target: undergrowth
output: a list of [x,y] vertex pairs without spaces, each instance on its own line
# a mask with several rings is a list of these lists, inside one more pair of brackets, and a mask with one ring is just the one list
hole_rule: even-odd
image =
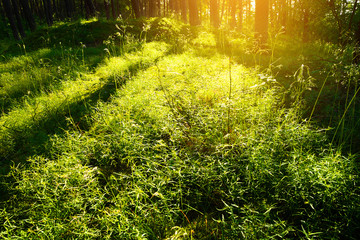
[[[256,53],[251,57],[238,55],[236,46],[242,46],[241,52],[245,52],[250,43],[240,39],[227,40],[222,36],[203,30],[196,36],[184,27],[171,27],[173,23],[165,19],[152,19],[138,31],[141,36],[138,41],[129,28],[118,25],[119,34],[112,35],[104,41],[107,49],[102,58],[92,61],[82,49],[72,51],[42,49],[1,63],[0,67],[3,99],[0,132],[2,171],[1,185],[0,236],[5,239],[258,239],[356,239],[359,232],[358,222],[360,218],[357,156],[350,153],[346,154],[327,135],[328,131],[314,124],[322,113],[315,109],[324,105],[332,87],[327,88],[326,78],[319,85],[318,76],[309,65],[301,65],[285,78],[280,66],[276,66],[276,56]],[[349,114],[357,115],[353,89],[348,91],[344,103]],[[344,117],[342,121],[337,120],[334,128],[346,138],[346,123],[350,120]],[[344,66],[344,73],[353,76],[347,88],[356,85],[356,69]],[[272,63],[268,69],[249,68],[249,61]],[[232,51],[213,51],[220,41],[229,41],[223,47],[231,47]],[[167,43],[149,41],[166,38]],[[309,99],[315,99],[316,104],[309,106]],[[285,43],[280,41],[273,51]],[[183,37],[175,40],[173,34]]]

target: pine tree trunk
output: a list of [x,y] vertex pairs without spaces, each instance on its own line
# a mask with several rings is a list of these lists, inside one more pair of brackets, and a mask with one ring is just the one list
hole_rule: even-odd
[[236,15],[237,5],[237,1],[232,0],[234,1],[229,1],[229,6],[231,15],[230,15],[231,17],[230,22],[230,26],[231,28],[235,28],[236,26]]
[[104,6],[107,20],[110,20],[110,2],[109,4],[108,0],[104,0]]
[[52,7],[54,16],[57,18],[58,18],[58,14],[59,16],[58,11],[58,10],[56,2],[56,0],[53,0],[52,3]]
[[44,10],[46,21],[49,27],[50,26],[54,23],[53,22],[52,12],[51,1],[49,0],[43,0]]
[[85,0],[85,6],[86,14],[86,18],[89,18],[95,16],[95,8],[94,4],[92,0]]
[[308,42],[309,38],[309,10],[307,6],[305,4],[304,8],[303,23],[303,42]]
[[5,13],[9,21],[10,26],[14,37],[16,40],[20,40],[20,38],[15,22],[15,18],[13,14],[11,2],[8,0],[2,0]]
[[287,1],[285,0],[281,0],[281,11],[280,16],[281,18],[280,22],[281,20],[281,26],[285,28],[286,31],[287,12]]
[[269,0],[256,0],[255,3],[255,38],[260,42],[258,43],[262,44],[266,43],[268,37],[268,33],[269,13]]
[[136,18],[140,18],[140,13],[139,4],[138,0],[131,0],[132,8],[134,12]]
[[360,20],[357,24],[357,25],[355,33],[355,37],[356,47],[354,52],[353,53],[353,61],[355,64],[359,64],[360,62]]
[[181,16],[183,22],[187,23],[187,11],[186,0],[180,0]]
[[2,5],[2,2],[0,2],[0,15],[1,19],[5,24],[6,22],[5,12]]
[[218,28],[220,24],[219,17],[219,4],[218,0],[210,0],[210,20],[211,24],[214,28]]
[[36,28],[36,24],[33,15],[29,6],[28,0],[20,0],[20,5],[22,6],[23,12],[27,21],[28,24],[31,31],[34,31]]
[[189,8],[189,21],[190,25],[195,26],[200,24],[199,15],[198,7],[198,3],[197,0],[188,0]]
[[23,39],[25,37],[25,33],[22,23],[21,17],[19,11],[19,7],[16,0],[12,0],[13,12],[15,16],[17,24],[17,27],[20,34]]
[[[7,22],[4,9],[3,8],[1,0],[0,2],[0,12],[1,22],[2,20],[3,24],[7,24]],[[8,38],[10,37],[10,36],[7,31],[4,31],[3,33],[7,39]]]
[[243,0],[239,0],[239,10],[238,25],[239,29],[242,30],[243,20]]
[[112,17],[114,21],[117,17],[115,6],[115,0],[111,0]]
[[173,9],[176,14],[180,13],[179,12],[179,0],[173,0],[174,2],[173,8],[175,9]]
[[155,17],[156,9],[156,4],[155,0],[149,0],[149,17]]
[[80,0],[80,10],[81,16],[84,16],[84,0]]

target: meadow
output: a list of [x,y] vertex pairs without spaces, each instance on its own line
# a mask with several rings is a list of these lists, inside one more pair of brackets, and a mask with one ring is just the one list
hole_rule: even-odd
[[360,231],[359,160],[359,67],[352,61],[354,47],[350,45],[343,47],[323,42],[303,43],[280,32],[271,35],[266,49],[257,48],[252,37],[231,31],[213,30],[202,27],[191,27],[167,17],[112,22],[93,19],[88,21],[62,22],[49,27],[40,28],[21,42],[1,41],[0,81],[0,238],[8,239],[357,239]]

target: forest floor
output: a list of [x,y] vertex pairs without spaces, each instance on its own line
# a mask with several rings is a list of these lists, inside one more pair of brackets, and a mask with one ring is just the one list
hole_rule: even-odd
[[359,144],[359,69],[352,61],[352,48],[317,42],[304,44],[279,33],[270,37],[267,49],[258,49],[251,37],[230,31],[193,28],[167,18],[125,22],[82,21],[58,24],[50,28],[43,28],[28,36],[22,43],[1,42],[0,80],[0,237],[4,239],[287,239],[356,239],[360,230],[359,164],[358,160]]

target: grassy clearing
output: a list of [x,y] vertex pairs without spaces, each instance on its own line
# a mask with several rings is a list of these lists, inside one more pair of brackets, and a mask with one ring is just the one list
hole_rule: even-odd
[[[181,40],[184,45],[178,46],[170,39],[167,44],[161,42],[137,43],[131,38],[129,47],[115,48],[107,47],[109,56],[94,68],[88,68],[91,62],[84,61],[78,73],[73,68],[69,71],[74,77],[57,81],[51,80],[47,90],[34,86],[40,92],[9,106],[8,111],[1,116],[0,155],[7,164],[3,169],[2,190],[6,196],[1,202],[0,221],[0,236],[5,239],[266,239],[278,238],[313,239],[355,239],[359,231],[358,223],[360,215],[357,155],[345,155],[329,141],[324,130],[303,119],[303,114],[307,106],[307,93],[315,80],[305,66],[292,73],[293,82],[288,87],[274,75],[276,68],[271,67],[265,71],[240,64],[242,56],[233,51],[231,58],[211,50],[221,42],[216,36],[204,31],[196,37]],[[32,62],[25,56],[2,64],[1,74],[15,74],[24,70],[27,61]],[[152,23],[182,35],[181,28],[168,29],[171,23],[161,24],[154,19]],[[255,54],[252,60],[269,61],[265,55]],[[149,30],[149,34],[157,38],[165,37]],[[235,39],[231,43],[247,44]],[[128,53],[115,57],[125,49]],[[1,88],[8,94],[10,88]]]
[[[48,133],[42,131],[52,131],[54,128],[62,126],[60,117],[65,119],[73,116],[80,121],[81,115],[91,103],[91,99],[101,97],[101,91],[105,91],[105,96],[109,96],[106,92],[106,87],[108,84],[115,86],[123,84],[126,79],[131,76],[131,72],[142,67],[149,65],[154,59],[162,56],[166,51],[166,44],[162,43],[149,43],[141,50],[135,53],[126,55],[121,58],[109,60],[93,74],[85,73],[75,79],[62,79],[61,85],[56,87],[53,91],[44,92],[32,98],[25,98],[22,104],[8,113],[3,115],[0,120],[1,124],[1,136],[0,140],[2,147],[0,154],[1,158],[7,159],[19,150],[24,150],[28,151],[32,146],[37,147],[37,141],[42,138],[37,134],[43,134],[45,137]],[[20,91],[22,90],[22,85],[12,82],[12,87]],[[21,84],[26,83],[26,77],[25,81],[21,81]],[[4,88],[5,92],[8,89]],[[105,67],[110,65],[112,67]]]

